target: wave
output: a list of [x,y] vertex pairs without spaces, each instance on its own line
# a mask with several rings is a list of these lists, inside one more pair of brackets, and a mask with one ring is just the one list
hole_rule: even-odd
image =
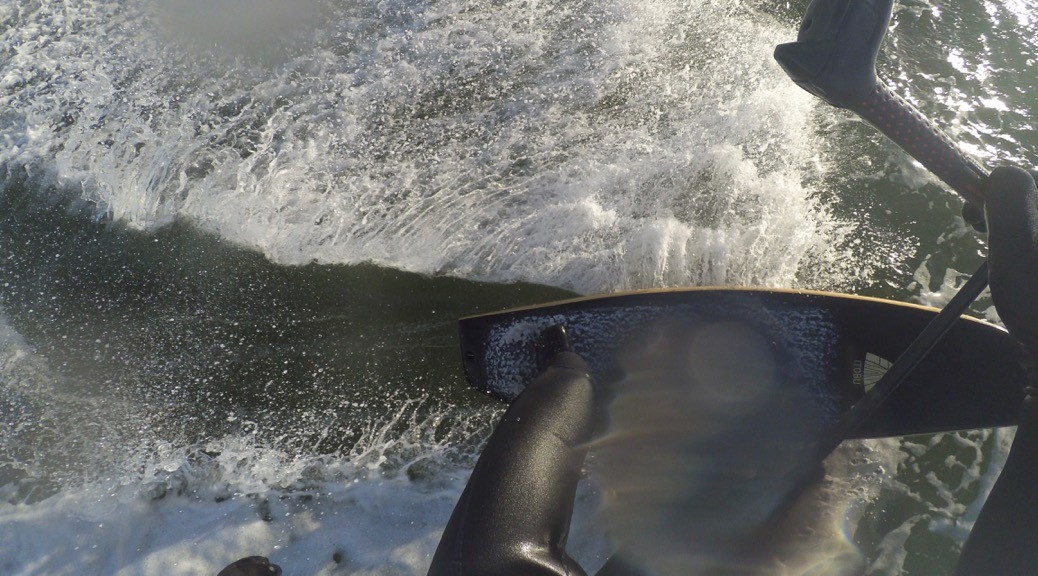
[[391,268],[493,281],[530,281],[588,292],[667,285],[732,284],[835,286],[865,274],[844,264],[851,225],[835,217],[801,183],[819,174],[810,116],[813,104],[770,60],[771,46],[789,34],[769,16],[721,2],[520,2],[496,3],[395,1],[376,4],[310,0],[286,18],[279,3],[197,2],[182,0],[166,8],[143,4],[33,2],[3,9],[0,41],[6,57],[0,67],[0,135],[8,145],[0,157],[8,171],[27,171],[44,182],[74,189],[112,218],[146,230],[182,218],[285,264],[374,262]]

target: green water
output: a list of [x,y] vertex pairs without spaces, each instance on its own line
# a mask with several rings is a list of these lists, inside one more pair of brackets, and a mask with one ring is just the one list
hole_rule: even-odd
[[52,436],[72,432],[82,422],[22,421],[5,446],[51,473],[55,482],[83,481],[81,465],[104,475],[104,461],[118,461],[126,447],[144,438],[161,438],[189,444],[227,435],[246,434],[283,449],[309,455],[347,452],[366,431],[386,422],[405,403],[418,404],[416,425],[431,412],[444,420],[427,433],[446,437],[456,433],[450,416],[464,420],[472,413],[493,414],[498,402],[469,388],[462,377],[456,322],[462,316],[573,296],[572,292],[529,284],[492,284],[403,272],[365,264],[277,266],[255,251],[232,245],[180,221],[151,233],[131,230],[119,223],[95,217],[91,206],[70,200],[46,202],[18,182],[6,182],[0,197],[0,244],[6,256],[0,263],[0,303],[11,325],[47,362],[57,397],[89,407],[83,416],[94,421],[70,439]]

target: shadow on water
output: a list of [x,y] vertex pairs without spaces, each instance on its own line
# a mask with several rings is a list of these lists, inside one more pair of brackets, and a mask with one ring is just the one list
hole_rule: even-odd
[[496,402],[468,388],[462,376],[455,319],[468,314],[568,297],[573,293],[548,287],[523,284],[498,285],[406,273],[370,265],[285,267],[273,264],[257,252],[230,245],[181,221],[153,232],[136,231],[96,215],[96,208],[59,194],[40,191],[12,177],[0,186],[0,305],[8,357],[30,357],[31,368],[3,362],[0,402],[8,426],[0,438],[0,485],[32,474],[57,475],[60,481],[103,473],[104,463],[117,461],[127,442],[195,444],[226,435],[246,435],[294,454],[335,454],[357,449],[355,444],[381,426],[425,427],[435,443],[459,433],[472,434],[470,413],[494,413]]

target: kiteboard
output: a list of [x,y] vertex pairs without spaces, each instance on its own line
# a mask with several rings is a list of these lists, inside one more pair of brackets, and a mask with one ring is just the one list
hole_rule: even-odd
[[[561,323],[567,329],[573,349],[587,360],[592,376],[607,390],[630,385],[645,375],[683,373],[681,385],[698,394],[737,398],[759,378],[770,381],[772,410],[794,409],[820,431],[835,424],[847,409],[862,398],[937,313],[938,309],[881,299],[823,292],[751,288],[693,288],[630,292],[580,298],[464,318],[459,323],[465,375],[470,385],[508,402],[537,376],[535,343],[545,328]],[[1014,341],[1003,328],[964,315],[882,407],[856,431],[855,437],[874,438],[1015,425],[1022,396],[1023,372],[1016,359]]]

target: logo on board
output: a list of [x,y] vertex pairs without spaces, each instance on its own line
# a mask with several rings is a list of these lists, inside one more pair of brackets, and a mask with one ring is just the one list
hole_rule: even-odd
[[852,367],[852,376],[854,384],[864,389],[866,393],[871,390],[882,377],[892,367],[892,362],[868,352],[863,360],[854,360]]

